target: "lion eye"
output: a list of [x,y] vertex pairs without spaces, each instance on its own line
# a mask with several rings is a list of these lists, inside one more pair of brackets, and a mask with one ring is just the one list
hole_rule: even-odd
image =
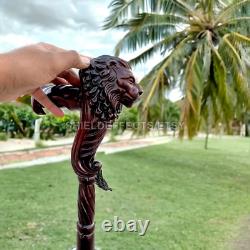
[[116,61],[110,61],[109,66],[115,66],[117,64]]
[[129,77],[129,80],[133,83],[135,83],[135,78],[133,77]]

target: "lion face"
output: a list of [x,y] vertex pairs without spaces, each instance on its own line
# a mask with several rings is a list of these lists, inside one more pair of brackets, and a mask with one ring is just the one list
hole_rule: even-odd
[[136,82],[129,65],[126,61],[116,57],[104,55],[96,58],[92,59],[89,68],[80,70],[79,74],[84,95],[85,95],[88,100],[93,114],[103,121],[112,121],[117,117],[121,110],[123,105],[130,108],[142,93],[140,86]]
[[130,67],[128,63],[119,58],[113,58],[115,59],[109,61],[109,65],[110,69],[114,71],[116,75],[117,80],[114,84],[116,89],[117,95],[119,96],[119,100],[118,101],[122,104],[127,107],[131,107],[135,101],[139,98],[139,96],[143,93],[141,87],[137,84]]

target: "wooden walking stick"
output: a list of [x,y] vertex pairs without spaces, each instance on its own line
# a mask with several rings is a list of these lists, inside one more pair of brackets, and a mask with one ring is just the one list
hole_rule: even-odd
[[[71,158],[72,166],[79,179],[78,200],[77,246],[77,250],[94,250],[94,237],[95,193],[95,184],[106,191],[111,190],[102,175],[101,163],[95,160],[95,155],[98,148],[107,131],[108,126],[113,123],[121,111],[123,105],[129,107],[135,102],[142,93],[138,84],[136,83],[130,67],[127,62],[116,57],[108,56],[101,56],[91,60],[90,66],[86,69],[80,70],[79,75],[81,83],[81,87],[74,87],[70,85],[58,86],[49,86],[43,89],[54,104],[60,107],[66,107],[71,110],[74,109],[79,109],[81,113],[80,120],[80,124],[73,144]],[[34,111],[39,114],[44,114],[43,107],[37,102],[34,99],[32,103]]]

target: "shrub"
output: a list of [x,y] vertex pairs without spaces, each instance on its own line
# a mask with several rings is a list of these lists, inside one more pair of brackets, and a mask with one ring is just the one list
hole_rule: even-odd
[[8,137],[9,136],[5,133],[0,133],[0,141],[7,141]]
[[131,109],[124,108],[118,119],[118,120],[115,121],[110,132],[110,139],[111,141],[115,141],[115,136],[122,134],[125,130],[129,128],[130,129],[134,132],[136,131],[136,124],[138,120],[138,110],[135,106],[134,108],[129,108]]
[[30,107],[26,105],[20,104],[5,103],[0,105],[0,132],[3,132],[9,134],[11,138],[20,137],[31,137],[33,133],[33,123],[36,116]]
[[[9,137],[14,138],[31,138],[34,133],[34,127],[35,121],[39,116],[34,113],[29,105],[12,103],[4,103],[0,105],[0,133],[6,134],[7,138]],[[55,135],[61,136],[65,136],[70,135],[76,132],[79,121],[79,115],[75,113],[67,113],[61,118],[54,117],[53,115],[49,114],[42,116],[43,121],[42,121],[40,129],[42,139],[53,139]]]
[[54,117],[53,115],[49,114],[43,117],[43,118],[40,129],[41,133],[41,139],[46,139],[44,140],[53,139],[56,135],[59,136],[67,136],[76,133],[78,124],[79,124],[79,115],[75,113],[69,113],[64,115],[64,117]]
[[37,141],[35,145],[36,148],[44,148],[45,146],[42,141]]

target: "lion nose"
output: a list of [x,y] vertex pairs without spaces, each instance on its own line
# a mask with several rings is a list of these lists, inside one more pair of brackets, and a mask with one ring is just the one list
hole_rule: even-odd
[[143,94],[143,91],[140,85],[138,84],[137,84],[139,97],[140,96]]

